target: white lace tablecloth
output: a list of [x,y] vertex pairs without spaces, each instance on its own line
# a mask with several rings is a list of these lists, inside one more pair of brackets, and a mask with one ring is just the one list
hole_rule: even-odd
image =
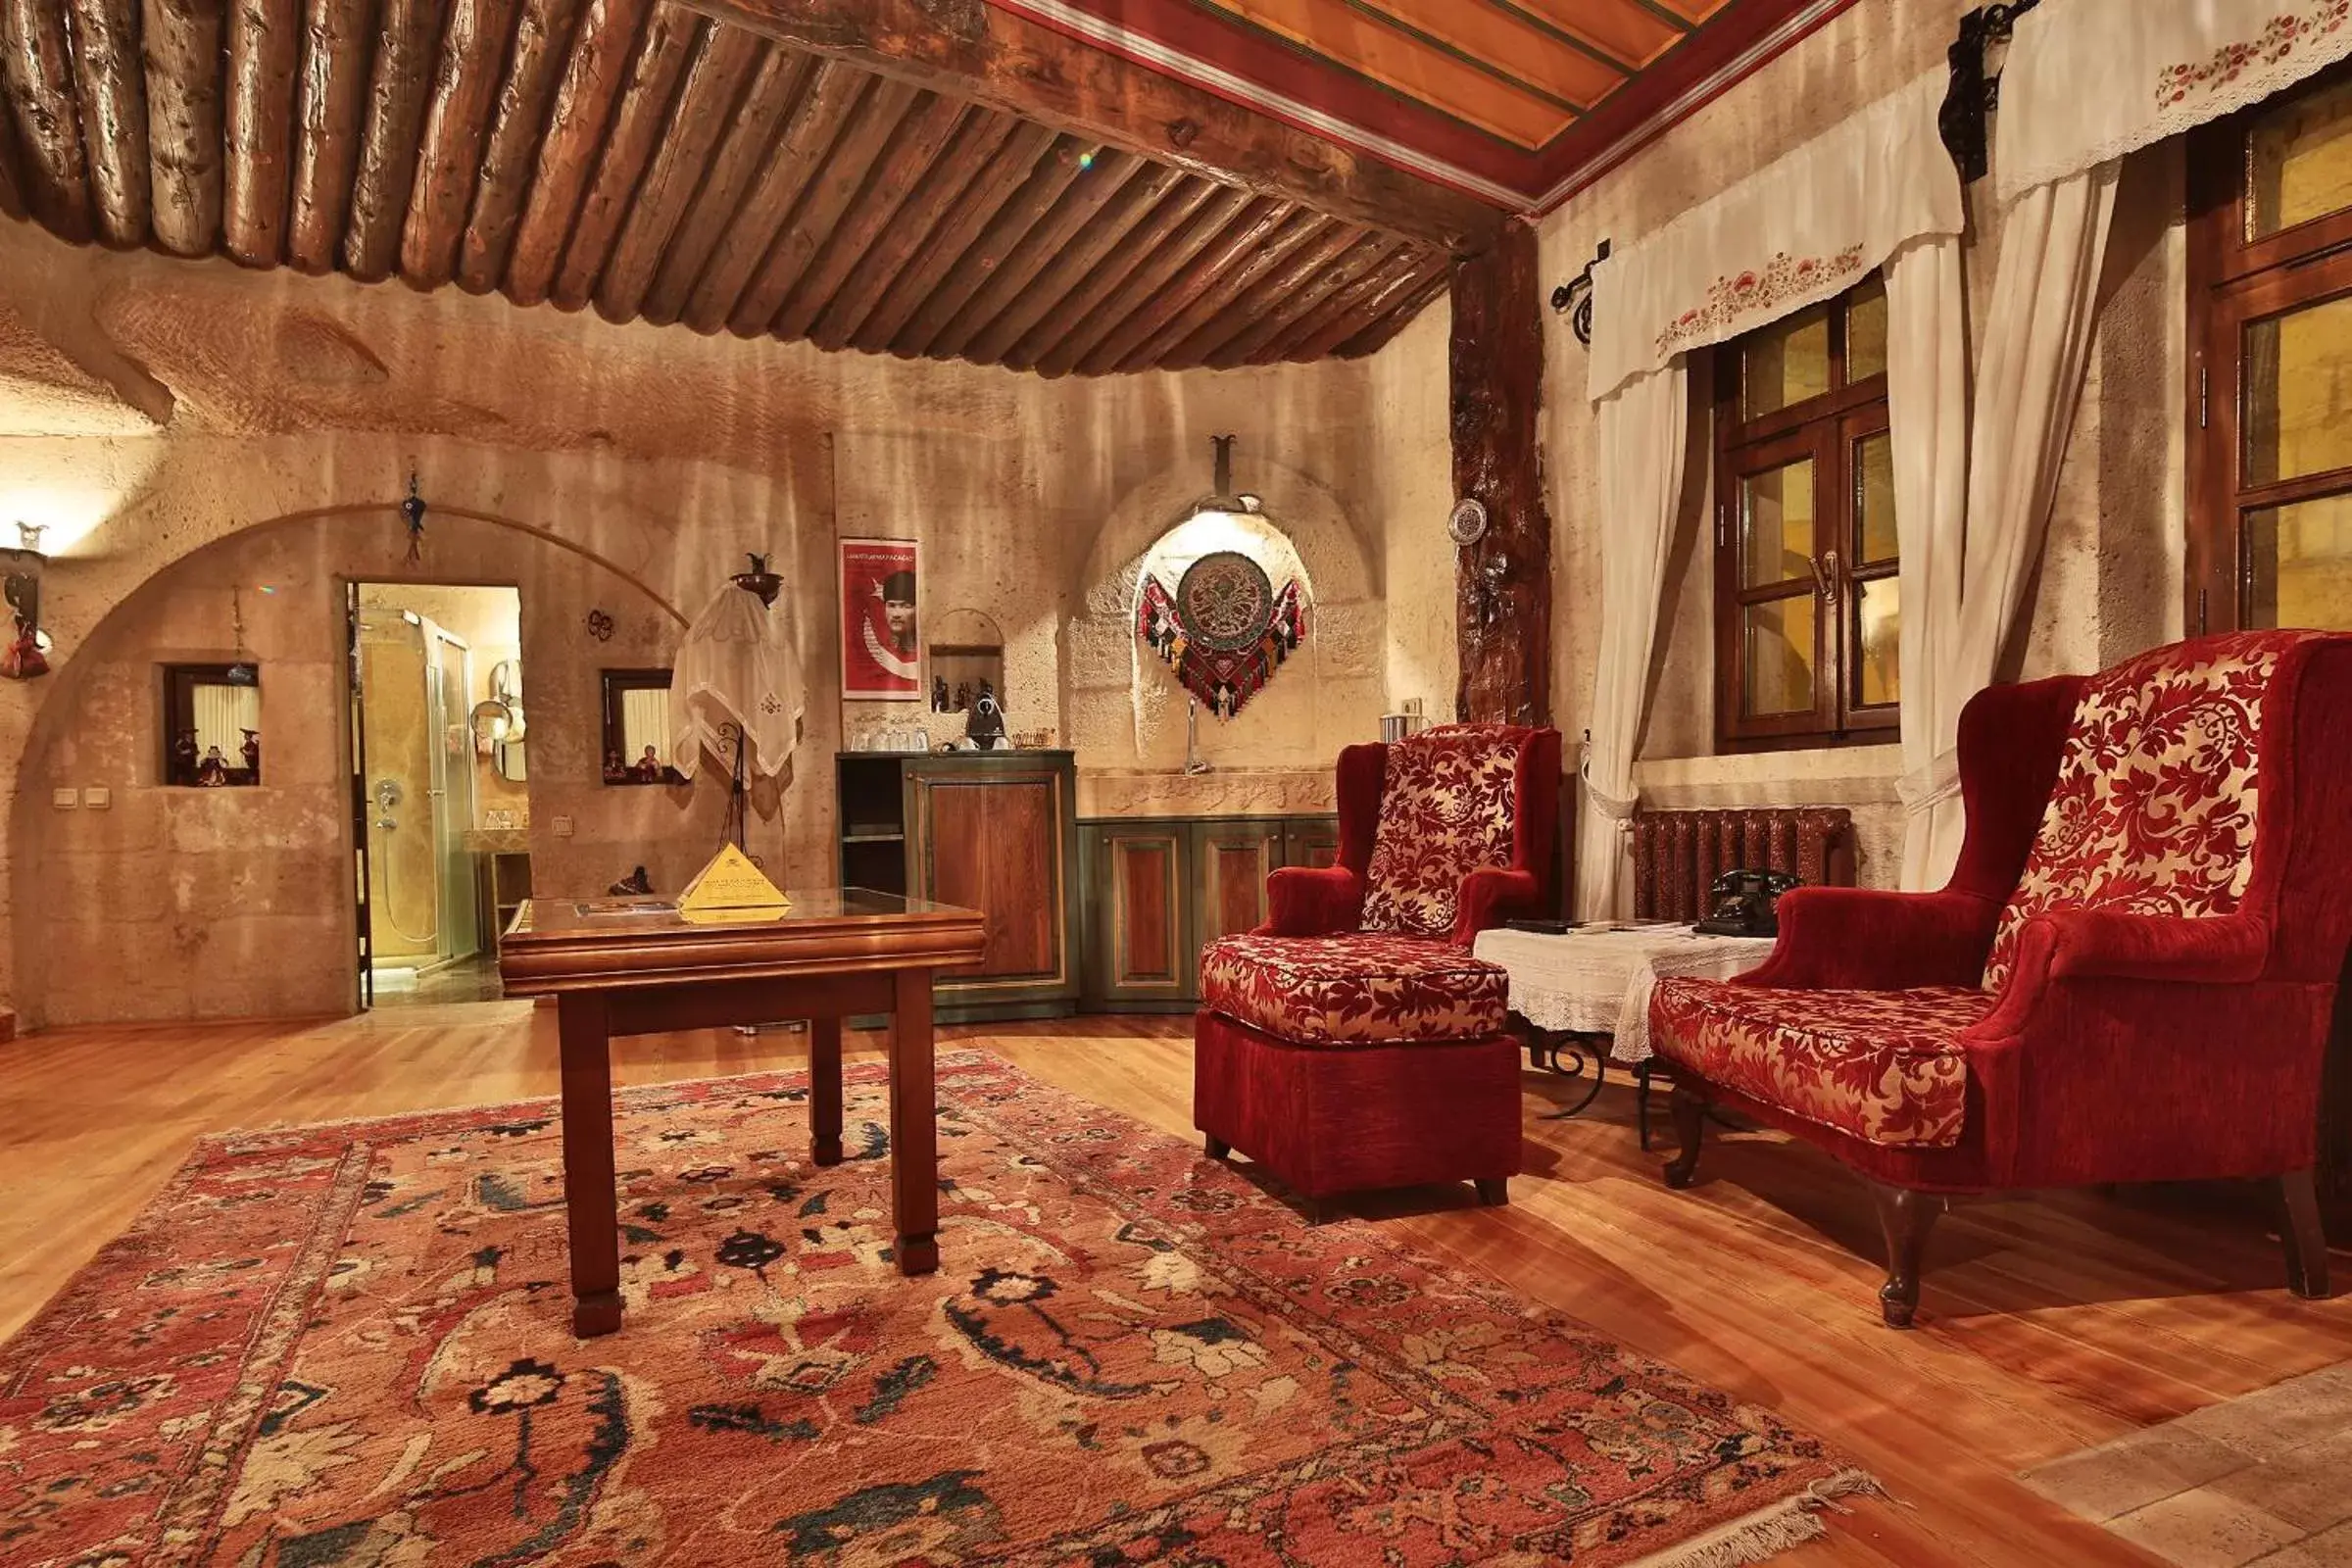
[[1623,930],[1539,933],[1497,928],[1479,933],[1473,949],[1478,957],[1502,965],[1509,973],[1509,1007],[1541,1029],[1612,1034],[1611,1059],[1636,1064],[1649,1057],[1648,1012],[1655,982],[1664,975],[1727,979],[1761,965],[1776,945],[1773,938],[1740,938],[1694,934],[1687,924],[1665,924]]

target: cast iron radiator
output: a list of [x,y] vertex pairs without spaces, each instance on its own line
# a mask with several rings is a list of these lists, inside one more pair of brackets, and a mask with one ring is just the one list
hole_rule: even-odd
[[1733,869],[1766,869],[1792,874],[1804,885],[1852,885],[1854,870],[1850,814],[1844,808],[1790,807],[1709,810],[1638,811],[1633,820],[1636,914],[1642,920],[1695,921],[1711,908],[1709,891],[1716,876]]

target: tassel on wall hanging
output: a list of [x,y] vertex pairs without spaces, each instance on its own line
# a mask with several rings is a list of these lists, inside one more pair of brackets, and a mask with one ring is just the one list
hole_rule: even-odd
[[1172,593],[1158,577],[1146,573],[1139,596],[1137,632],[1170,667],[1180,685],[1221,718],[1230,719],[1260,690],[1307,635],[1307,621],[1299,584],[1295,578],[1276,591],[1262,565],[1236,550],[1203,555],[1186,569]]

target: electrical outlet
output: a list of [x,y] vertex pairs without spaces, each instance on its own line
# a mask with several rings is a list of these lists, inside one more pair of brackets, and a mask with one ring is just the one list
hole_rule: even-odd
[[74,788],[61,787],[53,790],[52,801],[54,809],[71,810],[76,808],[78,802],[78,793]]
[[573,818],[567,815],[558,815],[552,818],[551,829],[554,836],[561,838],[570,838],[573,833]]
[[111,806],[111,789],[107,787],[88,787],[82,790],[82,805],[86,809],[108,809]]

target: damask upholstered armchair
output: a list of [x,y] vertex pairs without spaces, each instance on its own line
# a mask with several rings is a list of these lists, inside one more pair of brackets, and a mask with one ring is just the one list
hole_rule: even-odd
[[1475,934],[1507,918],[1544,913],[1556,896],[1551,871],[1561,773],[1557,731],[1502,726],[1444,726],[1393,744],[1348,747],[1338,760],[1339,856],[1332,867],[1278,869],[1269,881],[1270,922],[1256,932],[1213,942],[1201,956],[1201,1007],[1196,1017],[1196,1121],[1213,1157],[1239,1149],[1322,1212],[1325,1199],[1353,1190],[1471,1180],[1488,1202],[1503,1202],[1520,1154],[1519,1050],[1505,1029],[1506,972],[1470,955]]
[[2323,1061],[2352,913],[2352,636],[2290,631],[2230,634],[2161,648],[2093,677],[2066,677],[1980,692],[1962,716],[1959,759],[1968,827],[1949,885],[1934,895],[1800,888],[1782,899],[1780,944],[1767,964],[1734,982],[1665,981],[1652,1001],[1652,1045],[1678,1067],[1675,1115],[1683,1149],[1665,1175],[1675,1188],[1693,1180],[1708,1102],[1724,1102],[1818,1146],[1861,1174],[1875,1194],[1890,1260],[1881,1307],[1890,1327],[1911,1324],[1930,1226],[1951,1194],[2100,1183],[2249,1177],[2280,1184],[2289,1283],[2299,1296],[2325,1296],[2328,1264],[2314,1188]]

